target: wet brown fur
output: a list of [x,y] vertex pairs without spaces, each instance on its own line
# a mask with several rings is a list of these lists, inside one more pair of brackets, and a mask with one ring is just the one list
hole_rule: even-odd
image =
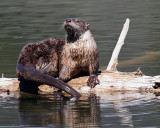
[[[94,39],[88,27],[88,24],[83,21],[79,19],[68,19],[71,21],[67,22],[68,18],[64,23],[64,27],[67,31],[67,35],[65,41],[53,38],[55,39],[50,38],[50,39],[34,43],[30,43],[25,46],[22,50],[20,54],[18,59],[17,70],[17,75],[20,81],[22,82],[26,80],[32,81],[36,83],[38,83],[38,78],[37,78],[39,75],[36,77],[37,71],[43,74],[47,74],[48,76],[57,77],[61,80],[63,81],[67,81],[82,71],[87,71],[90,75],[88,83],[91,87],[93,87],[99,82],[97,77],[98,67],[99,69],[98,56],[97,47]],[[33,80],[30,75],[35,73],[27,73],[29,68],[27,67],[32,67],[32,69],[36,69],[35,77]],[[44,83],[45,83],[45,78],[44,80],[37,85]],[[63,85],[62,90],[66,87],[64,86]],[[22,68],[20,67],[25,67],[24,66],[28,68]],[[59,86],[61,90],[61,86],[57,85]]]
[[[48,74],[48,75],[56,77],[59,75],[59,60],[61,52],[65,42],[63,41],[65,40],[61,40],[54,38],[50,38],[50,39],[34,43],[30,43],[25,46],[22,50],[18,59],[18,63],[25,65],[30,66],[34,68],[42,73]],[[17,69],[17,74],[19,78],[22,77],[24,77],[24,75],[21,75]]]

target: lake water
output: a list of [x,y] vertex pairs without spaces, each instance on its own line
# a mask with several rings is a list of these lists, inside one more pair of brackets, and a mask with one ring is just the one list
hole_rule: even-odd
[[[67,1],[63,0],[60,1],[56,0],[52,1],[48,0],[29,0],[25,1],[19,0],[1,0],[0,5],[0,74],[4,73],[5,77],[16,77],[15,72],[16,62],[20,51],[24,45],[28,43],[46,39],[50,37],[65,38],[65,32],[62,26],[65,19],[69,17],[77,17],[84,20],[90,24],[90,29],[97,43],[99,52],[100,64],[100,69],[105,69],[110,59],[112,52],[117,41],[123,25],[127,17],[129,17],[131,21],[125,44],[120,52],[118,70],[121,71],[134,71],[139,67],[141,67],[142,72],[147,75],[160,75],[160,14],[160,1],[158,0],[109,0],[96,0],[88,1],[82,0],[78,1],[72,0]],[[22,95],[17,97],[10,95],[0,96],[0,127],[159,127],[160,109],[159,94],[145,93],[126,94],[120,93],[114,93],[112,94],[83,94],[82,99],[75,103],[71,103],[66,100],[59,100],[55,99],[50,95],[30,96]]]

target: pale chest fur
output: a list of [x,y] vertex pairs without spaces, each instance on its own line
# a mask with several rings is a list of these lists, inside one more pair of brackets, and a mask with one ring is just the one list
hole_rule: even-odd
[[89,65],[89,59],[92,53],[96,48],[97,50],[97,47],[94,39],[91,33],[89,32],[91,31],[88,31],[84,33],[80,38],[80,39],[73,43],[66,43],[63,50],[62,55],[66,61],[69,65],[73,65],[77,66],[84,67]]

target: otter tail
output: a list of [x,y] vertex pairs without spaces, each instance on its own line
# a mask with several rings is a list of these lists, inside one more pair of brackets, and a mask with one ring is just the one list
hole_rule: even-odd
[[40,72],[34,68],[30,66],[23,65],[18,63],[17,66],[18,73],[19,71],[21,75],[27,80],[33,81],[41,84],[45,84],[55,87],[64,91],[68,93],[72,96],[71,100],[75,100],[80,98],[81,97],[80,93],[79,93],[74,89],[62,81],[59,80],[46,74],[44,74]]

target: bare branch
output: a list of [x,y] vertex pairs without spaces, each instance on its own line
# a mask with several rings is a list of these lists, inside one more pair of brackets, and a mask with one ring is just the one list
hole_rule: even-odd
[[122,46],[124,43],[125,38],[127,34],[129,27],[130,20],[131,19],[127,18],[122,30],[118,40],[115,48],[112,54],[112,56],[110,61],[106,70],[109,71],[117,71],[117,67],[116,69],[118,62],[118,56]]

